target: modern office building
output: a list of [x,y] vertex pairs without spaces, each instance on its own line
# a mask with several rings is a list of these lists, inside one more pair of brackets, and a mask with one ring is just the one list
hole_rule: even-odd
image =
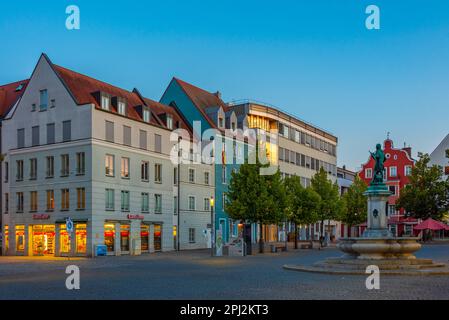
[[[283,176],[296,175],[300,177],[304,185],[308,186],[313,175],[322,167],[327,171],[331,180],[335,182],[337,178],[337,137],[321,129],[284,112],[275,107],[252,101],[244,101],[228,103],[223,102],[220,92],[212,93],[197,87],[174,77],[160,100],[162,104],[175,105],[188,118],[191,125],[196,120],[201,122],[203,132],[209,129],[221,130],[250,129],[255,129],[257,135],[270,133],[269,138],[265,141],[270,163],[279,168]],[[230,242],[238,233],[238,221],[234,221],[228,217],[224,206],[231,170],[238,170],[239,164],[227,163],[226,165],[216,164],[215,169],[216,187],[215,191],[216,199],[224,199],[217,202],[215,229],[222,231],[225,242]],[[271,226],[263,226],[263,239],[268,242],[283,241],[287,231],[285,226],[269,225]],[[319,237],[319,224],[308,227],[310,236]],[[337,232],[336,222],[326,223],[328,228],[327,232],[332,235]],[[257,234],[258,228],[252,227],[254,243],[261,236]],[[223,148],[219,146],[217,152],[227,152],[223,138]],[[240,150],[239,146],[235,146],[233,150]],[[244,145],[241,149],[245,150]]]
[[[173,250],[175,246],[174,236],[179,232],[182,241],[181,248],[206,247],[208,242],[200,237],[210,221],[210,215],[206,207],[197,210],[196,203],[190,206],[191,194],[199,204],[213,194],[213,186],[200,179],[208,169],[201,165],[195,167],[194,181],[187,179],[192,186],[189,192],[181,190],[181,227],[179,231],[174,228],[174,217],[177,213],[175,185],[179,181],[171,157],[178,140],[173,138],[173,131],[177,129],[192,130],[175,109],[143,97],[138,90],[128,91],[53,64],[46,55],[42,54],[23,93],[22,97],[8,113],[2,123],[2,152],[4,159],[2,186],[4,203],[2,208],[3,228],[8,237],[3,246],[3,252],[9,255],[66,255],[93,256],[98,246],[106,245],[107,253],[111,255],[130,254]],[[65,222],[68,217],[74,222],[74,230],[71,235],[66,228]],[[181,185],[186,179],[187,168],[181,166]]]

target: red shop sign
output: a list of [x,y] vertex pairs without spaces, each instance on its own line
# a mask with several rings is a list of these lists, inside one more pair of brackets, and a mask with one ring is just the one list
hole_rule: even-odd
[[33,217],[33,219],[40,220],[46,220],[50,218],[50,215],[48,214],[34,214]]
[[142,215],[137,215],[129,214],[127,215],[128,219],[135,220],[144,220],[144,216]]

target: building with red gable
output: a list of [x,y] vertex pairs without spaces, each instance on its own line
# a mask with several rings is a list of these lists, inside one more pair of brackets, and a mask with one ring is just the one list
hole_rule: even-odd
[[[384,176],[384,180],[392,194],[389,198],[387,211],[389,218],[389,227],[394,236],[409,236],[413,235],[413,225],[417,224],[418,220],[408,217],[404,209],[396,210],[395,204],[402,190],[409,182],[409,177],[415,162],[411,154],[411,147],[405,147],[401,149],[394,148],[392,139],[385,139],[383,148],[386,158]],[[361,171],[358,173],[360,178],[368,184],[372,181],[373,176],[375,161],[370,157],[368,161],[363,165]],[[360,229],[366,228],[366,224],[363,224]]]

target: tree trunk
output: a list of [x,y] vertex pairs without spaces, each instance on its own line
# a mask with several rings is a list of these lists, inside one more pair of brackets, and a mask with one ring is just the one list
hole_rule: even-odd
[[262,223],[259,223],[260,234],[259,241],[259,251],[260,253],[264,253],[264,246],[263,231],[263,227]]
[[323,248],[324,236],[324,220],[321,220],[321,224],[320,222],[321,226],[320,239],[319,238],[320,244],[320,248]]
[[294,235],[295,237],[295,249],[298,249],[298,227],[296,223],[294,223],[295,229]]

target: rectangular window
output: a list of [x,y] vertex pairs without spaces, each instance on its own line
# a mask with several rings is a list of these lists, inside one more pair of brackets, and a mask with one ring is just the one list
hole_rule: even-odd
[[7,162],[5,162],[5,172],[4,170],[5,181],[3,182],[8,183],[9,179],[9,163]]
[[225,184],[227,183],[227,173],[226,166],[222,166],[222,183]]
[[194,211],[196,206],[195,199],[195,197],[193,196],[189,196],[188,199],[188,207],[190,211]]
[[55,207],[54,190],[47,190],[46,193],[46,205],[47,211],[53,211]]
[[123,128],[123,144],[127,146],[131,146],[131,127],[124,125]]
[[121,191],[121,211],[125,211],[125,212],[129,211],[130,198],[130,194],[129,191]]
[[45,90],[40,90],[40,110],[43,111],[47,110],[48,102],[48,93],[47,89],[43,89]]
[[48,124],[47,125],[47,144],[54,144],[55,142],[55,125],[54,123],[50,123]]
[[85,188],[77,188],[77,209],[80,210],[84,210],[85,208]]
[[155,197],[155,213],[159,214],[162,213],[162,195],[160,194],[156,194],[154,195]]
[[65,177],[69,176],[70,169],[69,160],[69,156],[68,154],[64,154],[62,155],[61,156],[61,177]]
[[39,126],[33,126],[32,129],[32,146],[39,146],[40,142],[40,135]]
[[174,203],[173,201],[174,214],[177,214],[178,208],[178,197],[176,196],[175,195],[173,199]]
[[195,228],[189,228],[189,243],[195,243]]
[[16,195],[16,211],[20,213],[23,212],[23,202],[24,204],[23,192],[17,192]]
[[115,206],[115,194],[114,189],[106,189],[105,192],[105,209],[108,210],[114,210]]
[[106,155],[105,158],[105,175],[108,176],[113,177],[114,175],[114,155]]
[[389,190],[392,194],[393,195],[397,195],[396,192],[397,190],[396,186],[389,186]]
[[129,169],[130,159],[128,158],[122,157],[121,160],[121,177],[124,178],[129,178]]
[[118,113],[122,115],[126,115],[126,103],[122,101],[119,101],[118,104]]
[[23,179],[23,160],[17,160],[16,163],[17,170],[16,175],[16,180],[18,181],[22,181]]
[[30,180],[36,180],[37,178],[37,160],[36,158],[32,158],[31,160],[30,158]]
[[9,193],[5,193],[5,204],[4,202],[5,208],[5,213],[6,215],[9,211]]
[[167,128],[171,130],[173,129],[173,118],[172,116],[167,114]]
[[103,110],[108,110],[109,112],[110,108],[110,100],[108,96],[104,95],[102,95],[101,98],[101,106]]
[[139,132],[139,145],[140,149],[146,150],[148,149],[147,138],[147,131],[141,130]]
[[149,193],[141,193],[142,200],[141,207],[142,212],[147,213],[149,212]]
[[38,209],[38,195],[37,191],[31,191],[30,194],[30,212],[36,212]]
[[141,180],[144,181],[149,181],[149,162],[147,161],[142,161],[141,166]]
[[366,170],[365,168],[365,178],[367,179],[371,179],[372,177],[372,170],[371,168],[367,168]]
[[76,161],[77,168],[76,166],[77,175],[84,175],[85,173],[85,153],[83,152],[78,152],[76,155]]
[[204,211],[210,211],[210,198],[204,198]]
[[69,189],[61,189],[61,210],[69,210],[70,206],[70,196]]
[[154,177],[155,183],[162,183],[162,164],[155,164],[155,175]]
[[114,122],[109,121],[105,121],[105,140],[109,142],[114,142]]
[[143,108],[142,113],[143,121],[149,123],[150,121],[150,112],[147,108]]
[[162,152],[162,148],[161,143],[162,145],[162,139],[161,135],[157,134],[155,134],[155,152],[161,153]]
[[396,209],[395,205],[388,205],[389,209],[389,216],[396,215]]
[[22,128],[17,130],[17,148],[24,148],[25,146],[25,129]]
[[71,141],[71,120],[68,120],[63,122],[63,142],[66,142]]
[[204,183],[205,185],[209,185],[210,183],[210,173],[206,171],[205,173],[204,171]]
[[397,177],[397,167],[395,166],[393,166],[389,168],[390,172],[390,177]]
[[173,181],[174,185],[177,185],[178,177],[178,168],[176,167],[174,167],[173,176]]
[[222,209],[225,210],[226,208],[227,197],[225,193],[223,193],[222,198]]
[[195,170],[191,168],[189,168],[189,181],[190,183],[194,183],[195,181]]
[[404,176],[411,176],[412,170],[412,166],[408,165],[406,165],[404,170],[405,170],[404,174],[406,175]]

